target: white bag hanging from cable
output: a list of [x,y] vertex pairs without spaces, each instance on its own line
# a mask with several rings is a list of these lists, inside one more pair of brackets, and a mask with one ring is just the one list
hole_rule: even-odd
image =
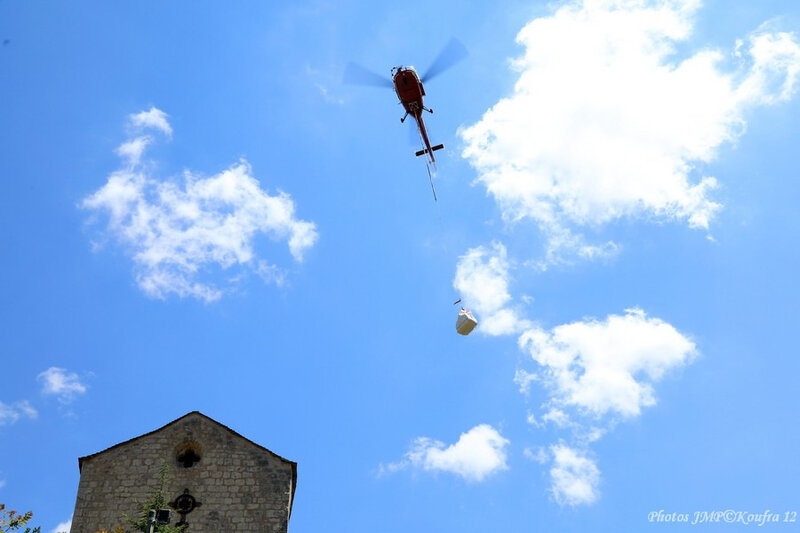
[[456,323],[456,329],[459,334],[463,335],[467,335],[477,326],[478,322],[469,310],[465,310],[462,306],[462,309],[459,311]]
[[[471,311],[467,310],[462,306],[457,318],[456,327],[457,332],[462,335],[467,335],[477,326],[478,322],[476,318],[472,315]],[[453,305],[461,304],[462,299],[460,298],[453,303]]]

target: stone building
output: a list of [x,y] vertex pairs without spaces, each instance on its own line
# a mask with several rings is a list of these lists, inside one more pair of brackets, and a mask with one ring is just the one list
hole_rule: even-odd
[[71,533],[93,533],[102,528],[110,529],[124,524],[123,515],[138,517],[139,505],[160,488],[159,471],[165,460],[170,467],[170,474],[166,484],[166,494],[173,510],[171,524],[188,523],[187,533],[250,532],[287,532],[296,484],[296,463],[285,459],[199,412],[194,411],[156,430],[116,445],[95,454],[79,458],[80,479]]

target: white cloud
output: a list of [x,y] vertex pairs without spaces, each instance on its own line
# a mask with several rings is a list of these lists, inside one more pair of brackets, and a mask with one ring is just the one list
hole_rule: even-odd
[[286,272],[277,266],[269,264],[263,260],[259,260],[255,269],[256,273],[267,283],[274,283],[279,286],[285,285],[286,280]]
[[[800,48],[794,34],[759,30],[737,46],[738,57],[708,48],[679,59],[674,46],[690,37],[699,0],[587,0],[570,2],[557,9],[551,16],[534,19],[519,32],[517,40],[525,52],[512,63],[519,76],[512,95],[497,102],[477,123],[460,131],[466,146],[462,154],[477,171],[479,180],[499,205],[507,221],[534,220],[548,240],[547,260],[553,262],[566,252],[590,258],[615,252],[615,243],[587,244],[581,231],[622,217],[651,216],[684,221],[691,227],[706,228],[722,206],[711,196],[718,183],[714,177],[698,174],[697,164],[712,161],[722,143],[735,141],[745,130],[744,113],[754,106],[781,102],[793,96],[800,71]],[[720,66],[727,56],[739,63],[732,72],[724,72]]]
[[600,472],[594,461],[578,450],[561,443],[549,447],[554,463],[550,471],[551,479],[551,491],[556,501],[562,505],[592,504],[599,496],[598,487],[600,480]]
[[88,388],[80,380],[79,376],[73,372],[68,372],[65,368],[51,367],[38,375],[37,378],[42,384],[42,392],[46,395],[53,395],[57,396],[60,402],[65,404],[73,401],[76,396],[84,394]]
[[501,436],[499,432],[489,425],[481,424],[462,434],[456,443],[448,446],[441,442],[423,436],[416,440],[401,462],[381,466],[381,472],[392,472],[410,467],[418,468],[427,471],[443,471],[453,473],[467,480],[479,482],[495,472],[507,469],[505,448],[510,442]]
[[139,164],[142,155],[147,147],[151,143],[152,138],[148,136],[141,136],[121,144],[116,150],[116,152],[120,157],[127,159],[129,166],[134,166]]
[[[585,452],[579,452],[563,443],[550,447],[554,465],[551,470],[552,492],[559,505],[592,504],[597,497],[600,473],[594,462],[585,456],[590,445],[604,436],[620,421],[637,417],[644,408],[656,404],[654,384],[662,379],[667,372],[690,363],[697,353],[695,344],[671,325],[658,318],[650,318],[639,308],[631,308],[621,315],[610,315],[602,321],[590,318],[545,330],[537,326],[525,330],[518,338],[519,347],[529,354],[537,366],[535,373],[520,367],[513,378],[521,393],[527,396],[532,383],[540,384],[546,396],[541,414],[528,413],[527,422],[535,428],[568,431],[573,444]],[[542,464],[547,458],[540,452],[525,451],[526,456]]]
[[172,135],[172,129],[167,120],[168,115],[164,112],[152,106],[150,110],[141,112],[136,114],[131,114],[129,117],[131,124],[135,127],[141,129],[155,129],[160,131],[168,137]]
[[527,395],[530,390],[531,384],[538,380],[537,374],[529,372],[523,369],[518,369],[515,373],[514,382],[519,385],[519,389],[522,394]]
[[52,531],[52,533],[69,533],[71,529],[72,525],[72,517],[69,520],[58,524]]
[[[318,237],[315,224],[295,218],[295,204],[289,195],[280,191],[273,196],[262,190],[248,163],[243,160],[218,174],[205,178],[186,171],[181,182],[157,180],[138,163],[151,138],[140,137],[122,145],[117,152],[127,160],[128,166],[112,173],[104,186],[85,198],[81,204],[84,208],[107,213],[109,234],[126,248],[133,257],[136,280],[141,289],[151,297],[163,298],[170,293],[212,301],[220,298],[224,291],[212,283],[201,280],[210,270],[244,266],[267,281],[282,285],[285,275],[282,269],[256,257],[255,238],[262,233],[274,240],[287,240],[289,251],[296,262],[301,262],[306,251],[314,245]],[[140,122],[158,124],[151,111]]]
[[38,412],[27,400],[23,400],[15,403],[16,409],[24,416],[28,418],[33,419],[38,416]]
[[541,418],[543,422],[549,422],[560,428],[564,428],[570,426],[571,422],[569,416],[563,411],[557,408],[553,407],[545,413]]
[[610,315],[603,322],[591,319],[558,326],[549,331],[534,328],[520,335],[519,343],[541,367],[540,377],[551,392],[551,410],[542,418],[558,424],[567,419],[563,409],[574,408],[579,415],[598,417],[608,414],[630,417],[639,415],[643,407],[654,405],[656,401],[652,384],[660,380],[666,371],[690,362],[696,351],[695,344],[669,324],[657,318],[649,318],[640,309],[628,309],[624,315]]
[[6,404],[0,401],[0,426],[16,423],[21,418],[35,419],[38,415],[37,410],[31,406],[29,402],[26,400],[17,402],[12,405]]
[[550,455],[547,450],[543,447],[539,447],[535,450],[530,448],[526,448],[523,450],[523,454],[525,457],[542,465],[546,464],[550,459]]
[[0,426],[16,422],[19,418],[19,414],[16,410],[4,403],[0,401]]
[[453,285],[461,295],[463,301],[477,313],[481,331],[490,335],[500,335],[518,332],[530,325],[527,321],[520,319],[517,312],[507,306],[511,300],[508,287],[510,277],[506,248],[502,243],[495,242],[491,249],[481,246],[471,249],[459,259]]

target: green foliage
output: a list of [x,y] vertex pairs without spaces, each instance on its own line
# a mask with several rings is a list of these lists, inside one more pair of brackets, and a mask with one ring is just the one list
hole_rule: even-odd
[[[140,505],[139,518],[135,519],[127,515],[124,517],[126,521],[134,530],[149,533],[148,517],[151,510],[155,510],[168,508],[168,500],[165,489],[166,483],[169,478],[170,468],[168,463],[163,461],[159,470],[159,489],[150,495],[147,500]],[[177,527],[167,524],[163,525],[156,525],[153,532],[160,533],[182,533],[187,526],[181,526]],[[112,531],[112,533],[121,533],[125,531],[121,527],[117,530]]]
[[[29,511],[23,514],[19,514],[14,510],[6,510],[5,504],[0,503],[0,531],[4,533],[19,530],[29,522],[33,516],[33,512]],[[26,526],[23,533],[40,533],[40,527],[32,528]]]

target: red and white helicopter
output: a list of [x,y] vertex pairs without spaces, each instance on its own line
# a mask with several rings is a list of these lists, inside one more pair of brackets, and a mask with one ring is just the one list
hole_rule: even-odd
[[405,115],[400,120],[402,124],[409,115],[414,117],[422,144],[422,149],[416,152],[416,156],[425,155],[434,198],[436,201],[436,194],[431,175],[431,167],[436,170],[434,152],[444,148],[443,144],[432,146],[428,134],[423,118],[423,110],[433,114],[433,110],[424,106],[423,99],[426,93],[423,84],[453,66],[468,55],[466,49],[457,39],[452,38],[442,50],[426,72],[420,77],[413,66],[398,66],[391,69],[391,79],[382,76],[354,63],[348,64],[344,76],[345,83],[364,85],[393,87],[397,96],[405,111]]

